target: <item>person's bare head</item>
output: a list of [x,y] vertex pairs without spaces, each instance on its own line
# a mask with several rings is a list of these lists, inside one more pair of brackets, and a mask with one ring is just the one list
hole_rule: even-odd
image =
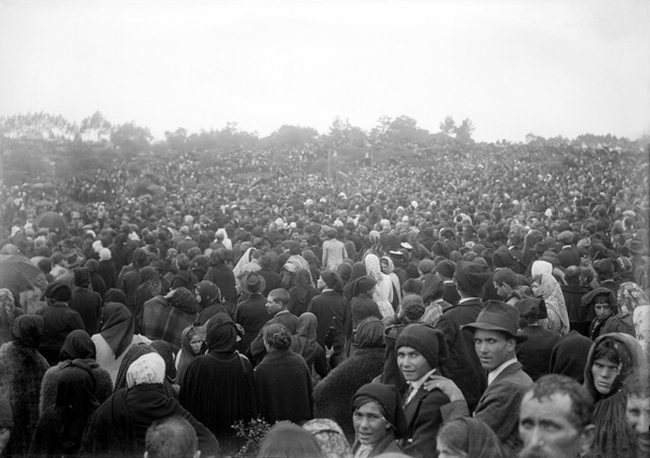
[[154,422],[147,430],[145,441],[146,450],[144,454],[144,458],[199,458],[201,453],[198,449],[198,439],[193,426],[186,419],[176,416],[170,417]]

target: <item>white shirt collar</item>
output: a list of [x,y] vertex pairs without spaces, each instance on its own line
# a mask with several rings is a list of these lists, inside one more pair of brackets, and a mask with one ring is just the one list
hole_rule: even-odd
[[513,357],[512,359],[506,361],[492,371],[491,370],[488,374],[488,387],[507,367],[517,362],[517,358]]
[[480,298],[476,297],[467,297],[469,298],[464,298],[459,300],[459,305],[466,302],[476,300],[480,300]]
[[406,406],[413,398],[417,392],[422,386],[425,382],[437,369],[433,369],[428,372],[419,379],[415,381],[411,381],[407,382],[410,386],[412,388],[408,397],[405,403]]

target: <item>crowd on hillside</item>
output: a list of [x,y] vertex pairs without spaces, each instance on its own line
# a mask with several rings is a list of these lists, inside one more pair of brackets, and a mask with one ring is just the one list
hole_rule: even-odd
[[[644,422],[631,416],[632,403],[650,401],[647,382],[650,341],[648,214],[650,173],[647,155],[618,150],[502,144],[476,147],[471,151],[375,161],[341,173],[307,173],[315,156],[294,151],[293,160],[276,163],[261,152],[248,152],[207,167],[198,154],[143,158],[88,177],[2,189],[0,256],[0,456],[143,456],[165,456],[165,447],[180,456],[233,456],[244,444],[234,424],[261,418],[271,426],[256,456],[313,456],[368,458],[391,452],[411,456],[531,457],[540,456],[638,457],[650,452],[646,404]],[[554,394],[567,396],[570,412],[551,411],[553,419],[566,414],[573,439],[555,442],[532,433]],[[172,440],[162,447],[166,427]]]

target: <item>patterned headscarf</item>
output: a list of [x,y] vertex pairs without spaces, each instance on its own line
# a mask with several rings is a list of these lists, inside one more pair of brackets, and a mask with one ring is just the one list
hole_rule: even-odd
[[163,358],[157,353],[148,353],[139,358],[130,365],[126,375],[127,381],[127,386],[130,388],[136,385],[147,384],[153,384],[162,383],[165,377],[166,367]]
[[322,452],[329,458],[352,458],[353,455],[349,444],[341,427],[333,420],[326,418],[318,418],[306,422],[302,427],[313,435],[319,443]]
[[373,278],[378,284],[382,281],[383,277],[381,271],[380,260],[375,254],[370,253],[365,256],[364,261],[367,271],[367,275]]
[[619,287],[617,296],[618,310],[619,308],[618,316],[621,318],[633,313],[638,306],[645,305],[650,305],[650,302],[645,292],[640,287],[640,286],[633,282],[624,282]]

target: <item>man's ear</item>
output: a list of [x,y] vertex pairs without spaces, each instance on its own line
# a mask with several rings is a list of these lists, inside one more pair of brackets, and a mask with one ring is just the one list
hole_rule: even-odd
[[580,456],[584,456],[590,451],[595,437],[596,429],[595,425],[591,424],[584,427],[580,437],[581,442],[581,452]]

